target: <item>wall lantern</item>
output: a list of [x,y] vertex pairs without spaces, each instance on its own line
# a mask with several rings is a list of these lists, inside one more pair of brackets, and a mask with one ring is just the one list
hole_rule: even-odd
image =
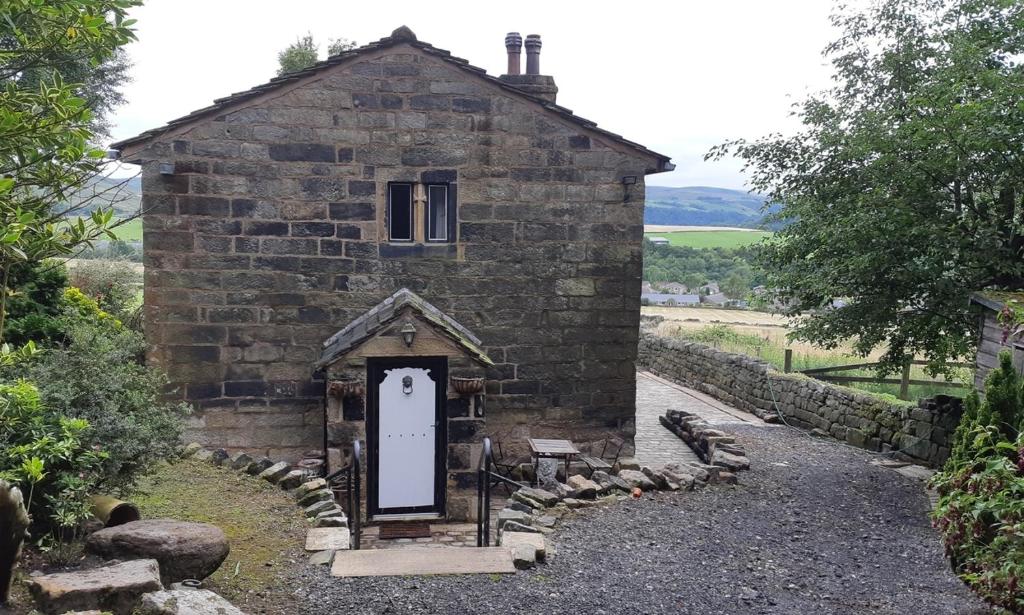
[[630,195],[630,187],[637,183],[637,175],[627,175],[622,177],[622,183],[624,187],[624,194],[623,201],[624,203],[628,202]]
[[411,322],[405,324],[400,331],[401,336],[404,342],[407,347],[411,347],[414,341],[416,333],[417,332],[415,327]]

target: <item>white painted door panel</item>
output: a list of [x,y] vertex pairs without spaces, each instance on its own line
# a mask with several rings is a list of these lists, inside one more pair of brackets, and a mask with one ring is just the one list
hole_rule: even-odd
[[[394,508],[433,506],[435,502],[435,457],[436,383],[427,368],[395,368],[385,370],[385,377],[378,388],[379,426],[379,453],[378,506],[382,512]],[[411,387],[403,386],[403,380],[407,377],[411,379]]]

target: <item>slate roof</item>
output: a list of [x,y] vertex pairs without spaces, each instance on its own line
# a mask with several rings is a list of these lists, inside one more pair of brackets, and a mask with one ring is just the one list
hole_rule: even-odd
[[492,366],[493,362],[480,347],[481,341],[466,328],[408,289],[402,288],[354,320],[344,328],[323,342],[324,351],[315,365],[316,369],[325,367],[357,347],[395,321],[406,307],[413,309],[439,332],[457,344],[471,357],[485,366]]
[[471,65],[467,60],[451,55],[450,51],[438,48],[419,40],[409,28],[402,26],[378,41],[332,56],[305,69],[274,78],[268,82],[215,100],[211,105],[169,122],[164,126],[146,131],[136,136],[113,143],[111,147],[118,150],[153,139],[172,129],[217,115],[233,105],[244,102],[285,85],[293,83],[331,67],[349,62],[368,52],[385,49],[401,44],[407,44],[507,91],[541,106],[555,113],[564,119],[603,136],[608,139],[634,149],[637,153],[659,159],[658,167],[649,172],[661,172],[674,169],[669,157],[650,150],[615,133],[599,128],[596,123],[576,115],[569,109],[525,92],[516,87],[486,73],[485,69]]
[[696,305],[700,303],[700,297],[695,294],[681,294],[659,293],[642,293],[641,299],[645,299],[654,304],[664,304],[671,300],[680,305]]

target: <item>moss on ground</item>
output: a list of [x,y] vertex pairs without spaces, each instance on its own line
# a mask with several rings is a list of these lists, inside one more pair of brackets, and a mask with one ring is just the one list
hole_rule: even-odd
[[287,613],[294,598],[288,588],[288,580],[299,566],[306,565],[302,548],[308,523],[290,495],[263,480],[196,460],[184,460],[163,465],[141,482],[139,493],[132,499],[139,507],[144,519],[167,518],[210,523],[223,529],[230,543],[230,553],[220,569],[203,582],[206,586],[247,611],[256,606],[260,612]]

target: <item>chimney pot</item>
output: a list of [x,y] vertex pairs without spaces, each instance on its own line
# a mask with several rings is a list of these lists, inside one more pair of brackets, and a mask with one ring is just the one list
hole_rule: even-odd
[[527,59],[526,74],[531,75],[540,75],[540,53],[542,44],[540,35],[534,34],[529,34],[525,40],[525,44],[527,55]]
[[505,38],[505,42],[508,58],[507,74],[512,75],[517,75],[521,74],[521,50],[523,41],[521,35],[517,32],[509,32]]

